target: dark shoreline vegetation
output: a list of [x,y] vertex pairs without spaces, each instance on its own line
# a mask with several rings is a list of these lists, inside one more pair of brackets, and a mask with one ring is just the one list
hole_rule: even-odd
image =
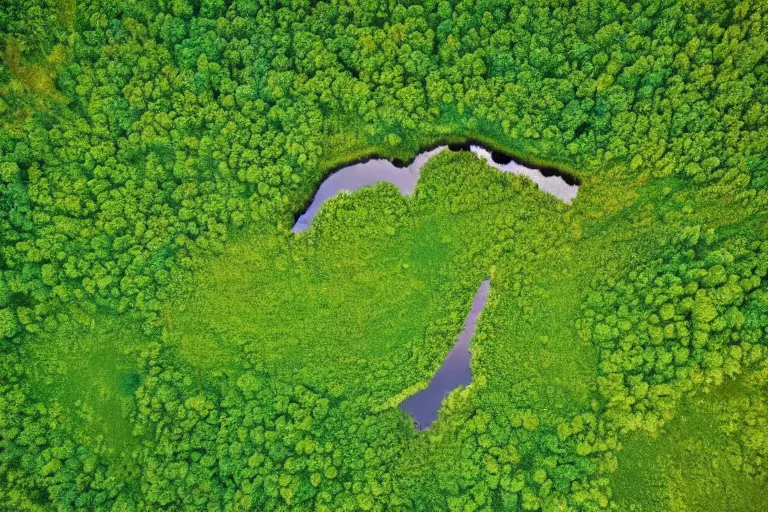
[[[9,0],[0,9],[0,509],[18,511],[76,510],[497,511],[762,512],[768,500],[768,129],[768,3],[746,0],[708,2],[591,0],[197,1]],[[291,236],[292,221],[334,167],[372,155],[402,162],[439,141],[461,147],[473,140],[535,168],[554,168],[584,185],[571,206],[463,151],[439,153],[426,164],[411,198],[385,182],[327,202],[304,237]],[[478,283],[490,276],[494,284],[472,341],[472,385],[449,393],[429,430],[418,431],[398,404],[430,382],[458,336]]]
[[554,176],[562,178],[568,185],[572,185],[580,186],[581,182],[577,176],[571,172],[561,169],[554,165],[542,164],[542,160],[528,159],[522,156],[517,156],[495,148],[492,144],[487,147],[483,141],[472,139],[468,139],[464,142],[451,144],[448,145],[451,151],[469,151],[472,145],[477,145],[484,148],[490,147],[490,152],[494,162],[502,165],[514,162],[520,165],[538,170],[546,177],[550,177]]

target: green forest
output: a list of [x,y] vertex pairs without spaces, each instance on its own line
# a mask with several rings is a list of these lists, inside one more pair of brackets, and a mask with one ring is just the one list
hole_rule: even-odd
[[[3,0],[0,10],[0,511],[489,511],[764,512],[768,506],[768,1],[755,0]],[[579,194],[570,205],[544,193],[525,177],[499,172],[468,151],[444,151],[428,161],[411,197],[385,182],[325,202],[307,232],[290,231],[327,175],[344,165],[374,156],[407,161],[425,148],[476,140],[534,167],[559,169],[578,180]],[[419,431],[399,403],[428,384],[455,342],[480,281],[491,278],[491,291],[470,345],[472,384],[449,393],[430,429]]]

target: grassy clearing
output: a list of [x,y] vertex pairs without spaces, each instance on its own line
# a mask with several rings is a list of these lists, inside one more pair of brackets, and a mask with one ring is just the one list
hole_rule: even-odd
[[518,292],[518,298],[509,290],[499,290],[499,304],[486,319],[495,335],[489,342],[483,345],[482,357],[477,364],[488,376],[487,400],[508,407],[531,409],[545,416],[557,415],[566,416],[588,408],[595,389],[596,367],[596,352],[590,344],[579,339],[574,324],[580,310],[580,296],[581,284],[574,269],[567,267],[574,262],[549,262],[536,262],[524,269],[528,284]]
[[59,406],[68,411],[71,424],[80,439],[93,449],[102,449],[110,455],[125,455],[138,446],[138,441],[132,434],[130,415],[134,405],[134,393],[140,384],[141,369],[137,367],[135,352],[147,340],[138,329],[138,322],[131,319],[99,314],[89,326],[73,322],[63,325],[53,333],[46,333],[31,339],[25,348],[30,361],[29,368],[30,380],[36,392],[47,404]]
[[[426,169],[415,199],[403,199],[390,185],[382,185],[331,201],[321,211],[310,234],[298,236],[283,234],[247,237],[232,244],[199,275],[193,285],[194,297],[172,307],[172,326],[166,335],[177,343],[183,359],[199,368],[220,370],[223,366],[237,372],[242,361],[268,374],[321,387],[330,381],[358,391],[382,388],[375,393],[384,400],[416,382],[428,381],[452,343],[452,333],[460,328],[464,310],[479,280],[489,275],[496,254],[489,250],[494,244],[493,229],[501,216],[520,217],[520,230],[551,229],[529,219],[523,212],[541,200],[552,219],[558,217],[556,202],[542,196],[522,178],[498,174],[470,155],[444,154]],[[469,181],[486,172],[494,174],[498,193],[517,198],[512,202],[485,201],[477,188],[458,190],[445,173],[457,164],[470,166]],[[444,321],[451,325],[436,347],[425,346],[429,329]],[[394,213],[391,217],[377,215],[377,207]],[[524,252],[529,244],[521,241],[516,251]]]

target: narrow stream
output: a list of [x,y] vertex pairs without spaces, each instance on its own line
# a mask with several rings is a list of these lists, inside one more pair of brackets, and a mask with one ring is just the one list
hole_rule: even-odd
[[478,319],[483,309],[490,290],[490,280],[485,280],[481,284],[473,300],[471,309],[465,320],[463,328],[455,344],[430,382],[427,388],[408,397],[400,404],[400,408],[410,413],[414,420],[414,424],[417,430],[427,429],[438,416],[438,411],[446,395],[458,387],[469,385],[472,380],[470,365],[471,355],[469,351],[469,343],[474,335]]
[[334,197],[342,190],[352,192],[366,186],[372,186],[381,181],[393,183],[405,195],[411,195],[420,176],[421,169],[431,157],[449,148],[453,150],[469,150],[485,160],[490,166],[499,170],[527,177],[537,184],[540,190],[551,194],[568,204],[576,197],[579,187],[577,181],[566,174],[560,173],[552,169],[533,169],[515,162],[511,156],[497,151],[490,151],[478,145],[473,144],[442,146],[418,154],[407,167],[384,159],[374,159],[344,167],[333,173],[321,184],[309,207],[297,220],[291,231],[296,233],[308,230],[314,217],[324,202]]

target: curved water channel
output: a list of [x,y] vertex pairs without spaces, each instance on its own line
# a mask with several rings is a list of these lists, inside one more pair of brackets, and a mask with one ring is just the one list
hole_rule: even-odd
[[400,404],[400,408],[410,413],[414,420],[414,425],[418,431],[428,428],[438,417],[438,411],[446,395],[459,386],[470,384],[472,379],[470,365],[471,355],[469,351],[469,343],[474,334],[478,319],[483,309],[490,291],[490,280],[485,280],[481,284],[473,300],[472,306],[455,344],[430,382],[428,387],[408,397]]
[[346,166],[333,173],[322,183],[308,208],[297,220],[291,231],[295,233],[305,231],[310,228],[313,219],[324,202],[335,197],[341,190],[352,192],[366,186],[372,186],[381,181],[389,182],[395,185],[403,195],[411,195],[420,176],[421,169],[431,157],[447,149],[456,150],[468,150],[487,161],[488,165],[503,172],[507,172],[527,177],[537,184],[540,190],[553,195],[568,204],[576,197],[579,188],[577,179],[553,169],[534,169],[515,162],[512,156],[496,151],[490,151],[479,145],[472,144],[445,145],[420,153],[407,166],[398,161],[392,162],[385,159],[374,159]]

